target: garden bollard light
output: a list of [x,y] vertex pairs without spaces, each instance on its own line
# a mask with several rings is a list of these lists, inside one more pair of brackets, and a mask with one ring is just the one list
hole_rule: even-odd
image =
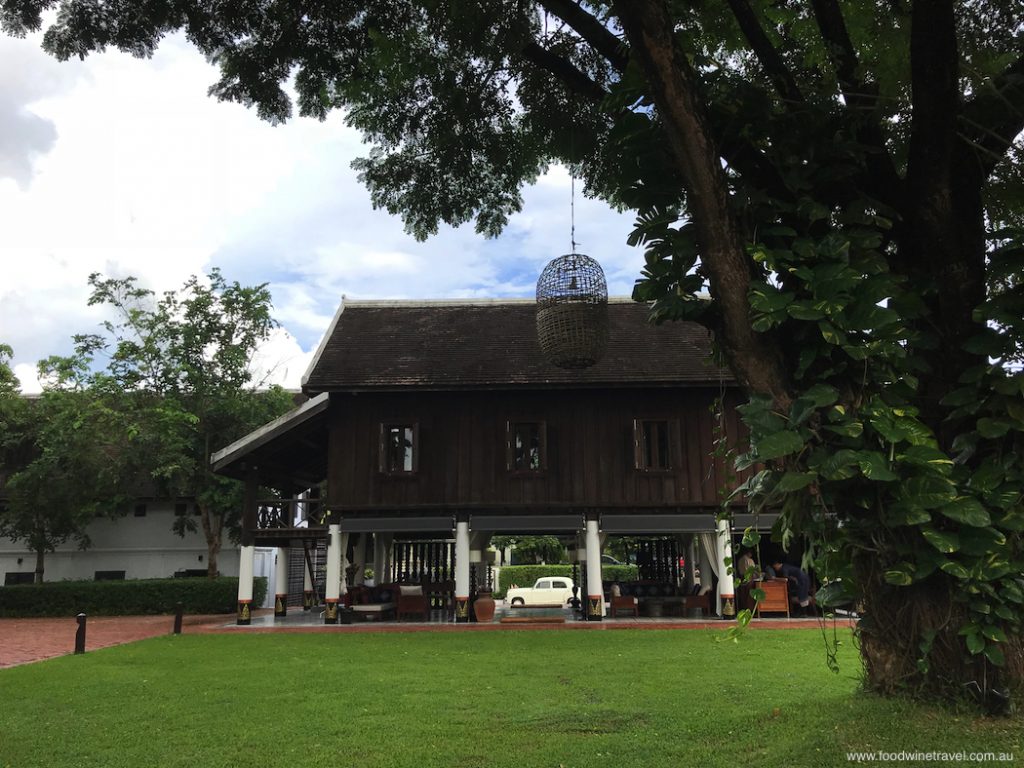
[[179,602],[176,605],[176,609],[173,628],[173,634],[180,635],[182,631],[183,603]]
[[81,613],[77,615],[77,621],[78,627],[76,633],[74,654],[85,654],[86,626],[86,620],[87,618],[85,613]]

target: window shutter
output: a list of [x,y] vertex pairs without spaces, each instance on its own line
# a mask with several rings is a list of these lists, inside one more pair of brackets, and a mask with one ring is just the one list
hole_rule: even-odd
[[513,471],[514,453],[514,445],[513,425],[511,421],[506,421],[506,471]]
[[380,472],[388,472],[387,459],[387,448],[386,444],[387,430],[387,425],[381,422],[380,426],[379,441],[378,464]]
[[643,469],[642,443],[642,422],[638,419],[633,419],[633,436],[634,458],[634,467],[637,469]]
[[419,425],[417,421],[412,424],[412,472],[414,473],[418,472],[418,463],[420,452],[420,448]]
[[548,469],[548,454],[547,435],[546,420],[538,422],[540,454],[540,470],[545,471]]

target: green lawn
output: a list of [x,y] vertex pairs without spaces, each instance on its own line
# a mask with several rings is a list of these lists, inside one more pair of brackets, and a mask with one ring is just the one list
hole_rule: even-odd
[[[848,642],[840,651],[841,673],[826,669],[821,634],[805,630],[748,632],[737,645],[713,631],[548,631],[448,633],[171,636],[0,671],[0,766],[101,766],[263,767],[493,766],[673,766],[779,767],[848,765],[847,750],[1013,752],[1016,761],[983,765],[1024,764],[1024,722],[1020,719],[991,722],[860,694],[856,652]],[[941,765],[933,761],[900,765]]]

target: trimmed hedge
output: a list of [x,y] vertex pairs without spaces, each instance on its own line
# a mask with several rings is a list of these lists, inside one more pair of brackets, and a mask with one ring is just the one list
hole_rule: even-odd
[[[194,614],[234,613],[237,608],[238,578],[219,577],[215,579],[201,578],[183,578],[113,581],[65,581],[0,587],[0,617],[72,616],[82,612],[91,615],[140,615],[173,613],[178,602],[182,602],[185,613]],[[261,605],[267,593],[267,578],[258,576],[254,581],[253,605]]]
[[[495,597],[503,597],[513,583],[521,587],[532,587],[538,578],[553,576],[572,577],[572,566],[564,564],[552,565],[518,565],[502,566],[500,570],[499,583],[495,592]],[[638,570],[636,565],[602,565],[602,576],[605,581],[633,581],[638,579]]]

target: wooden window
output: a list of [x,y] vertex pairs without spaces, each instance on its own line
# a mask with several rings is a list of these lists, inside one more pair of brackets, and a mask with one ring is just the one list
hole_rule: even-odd
[[661,419],[636,419],[634,423],[635,468],[645,471],[667,471],[673,469],[673,463],[672,459],[670,421]]
[[512,472],[533,473],[544,471],[547,467],[546,423],[541,421],[508,421],[506,427],[506,459],[507,469]]
[[419,450],[418,441],[418,425],[414,423],[386,423],[381,425],[379,453],[379,461],[380,471],[387,474],[412,474],[417,471]]

